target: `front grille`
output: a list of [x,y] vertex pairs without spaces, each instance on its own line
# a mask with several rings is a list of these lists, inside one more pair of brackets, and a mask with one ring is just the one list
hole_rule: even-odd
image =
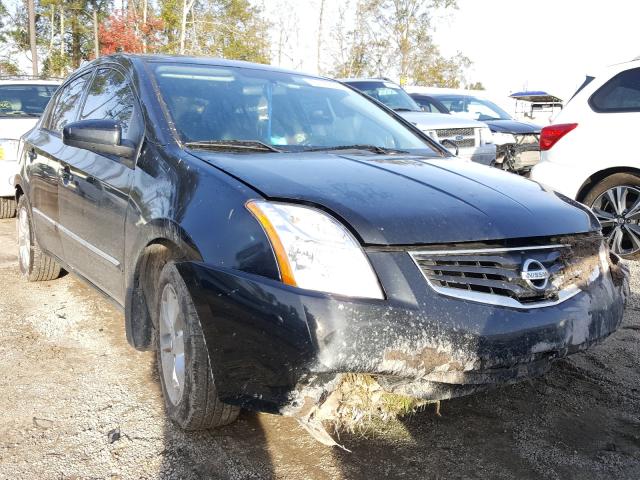
[[440,129],[436,130],[436,134],[440,142],[446,139],[452,141],[460,148],[471,147],[476,147],[476,137],[474,128],[454,128],[452,129]]
[[[429,283],[436,291],[452,296],[507,306],[524,307],[557,303],[578,292],[581,283],[591,281],[595,269],[599,274],[599,247],[602,242],[600,237],[594,238],[590,237],[588,241],[581,239],[577,249],[575,242],[565,242],[556,244],[530,247],[474,249],[470,250],[456,249],[449,250],[410,252],[412,257]],[[534,276],[536,271],[545,271],[549,274],[547,280],[524,279],[523,274],[525,268]]]

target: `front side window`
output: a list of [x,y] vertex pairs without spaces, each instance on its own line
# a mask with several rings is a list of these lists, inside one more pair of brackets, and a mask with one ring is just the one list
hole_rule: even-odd
[[592,96],[589,101],[593,109],[598,112],[635,112],[640,111],[640,67],[622,72],[615,76],[598,89]]
[[55,132],[61,133],[65,125],[74,121],[80,107],[82,97],[85,87],[91,77],[91,73],[87,73],[73,80],[62,88],[57,97],[55,105],[48,120],[47,128]]
[[297,151],[353,145],[368,145],[434,154],[429,143],[368,99],[338,82],[288,73],[257,69],[201,65],[153,63],[153,70],[160,93],[168,109],[172,122],[183,142],[257,141],[284,151]]
[[476,97],[461,95],[438,95],[437,99],[448,109],[450,113],[456,115],[480,121],[499,120],[510,120],[511,116],[496,104],[488,100]]
[[137,139],[139,126],[138,122],[134,121],[134,113],[136,109],[136,102],[132,91],[124,75],[114,69],[106,68],[100,68],[97,73],[89,89],[81,115],[79,120],[94,119],[108,119],[117,121],[121,124],[123,138],[131,140]]
[[57,85],[46,85],[25,84],[21,85],[0,85],[0,118],[9,117],[15,118],[28,117],[37,117],[41,116],[50,99],[57,89]]

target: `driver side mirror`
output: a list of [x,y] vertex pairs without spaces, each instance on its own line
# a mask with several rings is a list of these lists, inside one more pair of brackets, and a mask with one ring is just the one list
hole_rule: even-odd
[[135,144],[128,140],[122,138],[122,128],[120,123],[114,120],[108,119],[96,119],[94,120],[84,120],[70,123],[63,128],[62,140],[64,144],[102,154],[108,154],[113,155],[130,160],[134,158],[136,150]]

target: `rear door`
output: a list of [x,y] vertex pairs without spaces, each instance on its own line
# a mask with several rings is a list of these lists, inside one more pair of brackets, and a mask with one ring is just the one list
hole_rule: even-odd
[[72,79],[61,87],[45,115],[39,128],[34,129],[27,137],[24,151],[26,171],[29,182],[29,196],[35,232],[39,245],[46,251],[64,259],[59,230],[59,212],[58,199],[61,170],[61,162],[69,153],[68,148],[62,142],[62,129],[66,124],[74,121],[79,111],[83,94],[93,72],[90,71]]
[[[66,147],[75,150],[62,166],[66,173],[61,185],[59,200],[60,210],[60,221],[66,234],[62,236],[64,254],[68,264],[116,300],[122,303],[124,297],[123,282],[124,232],[125,217],[133,174],[134,162],[114,155],[99,154],[75,147]],[[131,86],[124,73],[115,67],[101,67],[97,71],[88,90],[85,101],[78,120],[95,119],[116,119],[122,127],[122,138],[130,140],[138,145],[143,135],[143,125],[140,109]]]

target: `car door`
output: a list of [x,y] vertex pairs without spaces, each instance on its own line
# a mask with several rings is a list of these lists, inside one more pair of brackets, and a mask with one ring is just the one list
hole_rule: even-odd
[[29,196],[35,233],[39,245],[46,251],[64,260],[58,225],[60,220],[58,202],[61,160],[68,154],[68,148],[62,142],[62,129],[66,124],[74,121],[79,111],[82,96],[93,72],[89,71],[71,79],[61,87],[44,116],[41,124],[30,132],[26,139],[24,153],[25,168],[29,181]]
[[[97,153],[74,147],[67,147],[74,151],[61,166],[65,172],[61,183],[59,199],[60,221],[64,232],[61,236],[65,259],[70,266],[116,300],[122,303],[124,298],[123,283],[124,230],[125,217],[133,174],[134,162],[114,155]],[[114,67],[103,67],[98,69],[89,88],[78,120],[97,119],[111,119],[119,122],[122,128],[122,138],[133,141],[137,146],[142,138],[143,125],[140,109],[126,76]]]

